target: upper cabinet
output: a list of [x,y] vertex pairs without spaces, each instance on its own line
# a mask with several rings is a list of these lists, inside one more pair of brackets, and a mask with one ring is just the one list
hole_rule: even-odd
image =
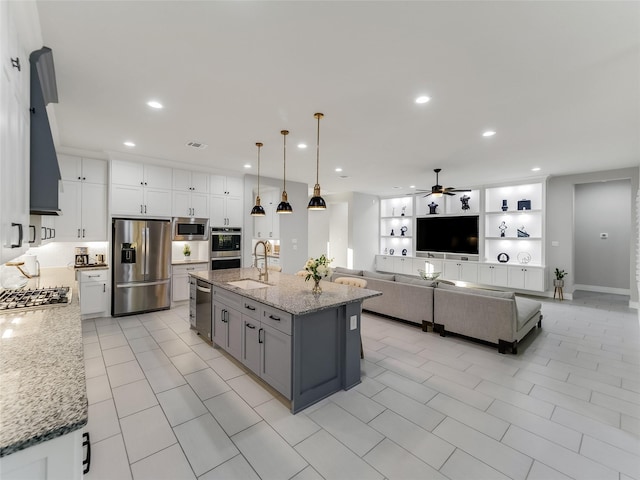
[[239,177],[224,176],[216,175],[210,175],[210,193],[213,195],[221,195],[235,197],[241,197],[244,189],[243,184],[243,179]]
[[177,169],[173,169],[173,195],[172,214],[176,217],[186,217],[209,218],[209,175],[206,173]]
[[1,160],[0,165],[0,262],[4,263],[26,252],[29,247],[29,217],[30,209],[29,200],[30,196],[29,163],[30,101],[29,97],[30,71],[29,56],[17,27],[17,23],[12,12],[12,8],[20,8],[19,2],[0,2],[0,156]]
[[173,169],[173,183],[172,188],[176,191],[183,191],[206,194],[209,193],[209,176],[207,173],[178,169]]
[[55,233],[57,241],[74,241],[78,240],[91,241],[107,241],[107,161],[59,154],[58,158],[62,179],[62,187],[59,193],[59,205],[62,212],[61,216],[55,218]]
[[172,181],[172,172],[171,168],[155,165],[137,163],[118,160],[112,160],[111,165],[111,213],[117,215],[127,215],[168,217],[172,215],[172,197],[171,193]]
[[242,197],[244,189],[243,179],[240,177],[235,177],[215,175],[210,175],[210,224],[217,227],[228,226],[243,227],[243,201]]

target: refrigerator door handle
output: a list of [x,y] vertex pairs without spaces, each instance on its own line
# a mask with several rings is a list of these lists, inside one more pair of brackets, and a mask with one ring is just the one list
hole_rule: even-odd
[[167,280],[163,280],[151,282],[145,282],[125,283],[121,283],[116,285],[116,288],[123,288],[140,287],[144,287],[156,285],[161,285],[169,283],[169,282],[168,278]]
[[142,240],[144,247],[143,246],[144,252],[143,251],[144,258],[144,269],[143,273],[145,276],[149,275],[149,228],[145,226],[142,230],[142,236],[143,236]]

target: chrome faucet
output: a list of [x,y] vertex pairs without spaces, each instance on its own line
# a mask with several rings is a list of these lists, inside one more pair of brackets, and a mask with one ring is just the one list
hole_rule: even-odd
[[[259,273],[259,279],[265,278],[263,279],[268,282],[268,265],[267,246],[265,240],[260,240],[255,243],[254,249],[254,266],[258,269]],[[263,273],[258,265],[257,248],[262,243],[264,254],[264,271]]]

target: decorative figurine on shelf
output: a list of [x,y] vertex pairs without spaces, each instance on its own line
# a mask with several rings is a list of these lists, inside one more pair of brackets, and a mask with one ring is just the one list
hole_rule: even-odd
[[520,264],[528,264],[531,260],[531,255],[527,252],[520,252],[517,254],[517,258]]
[[500,229],[501,233],[500,232],[500,237],[504,237],[506,236],[505,233],[507,228],[508,228],[505,222],[506,221],[502,221],[498,228]]
[[497,258],[498,262],[502,263],[506,263],[508,262],[510,258],[508,254],[503,252],[497,256]]
[[427,205],[429,209],[429,214],[435,214],[437,213],[436,210],[438,206],[439,205],[432,201],[431,203]]
[[394,250],[392,247],[389,251],[390,256],[391,255],[394,255]]
[[402,226],[400,230],[401,230],[401,236],[405,236],[405,234],[408,230],[408,227],[406,226]]
[[402,205],[402,209],[401,216],[405,216],[406,206],[407,205],[403,206]]
[[402,252],[402,256],[406,256],[407,254],[407,249],[403,249]]
[[517,229],[517,236],[521,238],[525,238],[530,237],[529,233],[527,233],[524,226],[520,227],[522,228]]
[[388,254],[388,249],[386,248],[384,248],[383,254],[386,255]]
[[517,202],[517,209],[520,210],[531,210],[531,200],[528,200],[524,199]]
[[394,236],[395,235],[394,230],[395,229],[391,229],[391,231],[390,236]]
[[462,206],[462,210],[470,210],[469,201],[472,198],[466,195],[461,196],[460,199]]
[[502,208],[501,206],[502,211],[507,211],[508,209],[507,200],[505,199],[503,200],[502,201]]

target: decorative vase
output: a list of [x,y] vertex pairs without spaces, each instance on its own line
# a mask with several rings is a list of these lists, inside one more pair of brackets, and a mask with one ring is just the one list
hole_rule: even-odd
[[322,289],[320,285],[320,279],[318,278],[313,278],[314,282],[314,285],[312,289],[312,293],[316,295],[318,295],[322,293]]

